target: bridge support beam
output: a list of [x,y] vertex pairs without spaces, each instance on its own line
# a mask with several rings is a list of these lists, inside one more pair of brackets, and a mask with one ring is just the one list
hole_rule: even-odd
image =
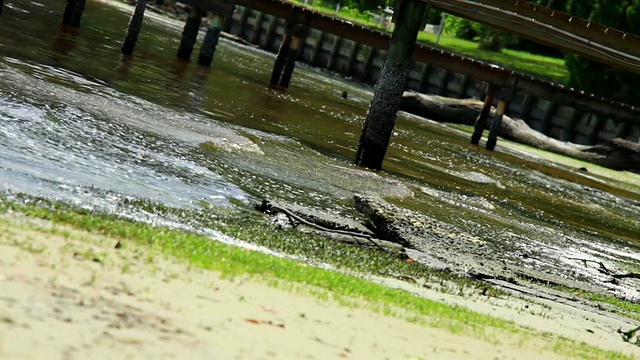
[[475,122],[474,129],[471,139],[471,144],[478,145],[487,124],[487,120],[493,103],[496,90],[496,86],[492,84],[489,84],[485,97],[484,104],[478,117]]
[[508,89],[503,88],[500,95],[497,106],[495,114],[490,127],[490,130],[486,144],[486,149],[490,151],[494,150],[497,143],[497,139],[500,134],[503,116],[506,109],[508,99],[511,91]]
[[286,90],[290,83],[298,56],[304,42],[308,29],[307,27],[303,25],[298,24],[293,27],[292,34],[292,38],[290,48],[285,62],[282,76],[280,79],[279,85],[280,89]]
[[199,29],[201,23],[201,19],[203,15],[203,11],[198,8],[192,6],[190,9],[189,16],[186,21],[184,26],[183,31],[181,42],[177,53],[177,57],[182,60],[189,61],[195,44],[196,42]]
[[219,39],[220,34],[223,24],[224,26],[225,17],[219,14],[213,14],[210,24],[205,36],[199,55],[198,64],[203,66],[210,67],[214,56]]
[[63,15],[63,25],[70,26],[76,28],[80,28],[80,22],[83,11],[85,6],[86,0],[67,0],[65,9]]
[[269,85],[272,88],[278,88],[278,85],[291,44],[292,40],[292,32],[294,24],[288,22],[285,28],[285,32],[279,48],[278,54],[277,54]]
[[125,38],[125,40],[121,49],[122,54],[127,55],[131,55],[137,41],[139,33],[141,29],[143,21],[145,9],[147,4],[147,0],[138,0],[134,11],[129,22]]
[[403,0],[397,10],[396,25],[391,38],[389,48],[380,78],[377,83],[372,101],[369,107],[355,157],[354,163],[358,165],[373,169],[380,169],[384,158],[395,123],[407,77],[412,65],[411,57],[424,14],[431,7],[424,2],[412,0]]
[[284,90],[288,88],[295,67],[295,63],[300,49],[308,30],[308,29],[305,25],[288,23],[286,27],[284,36],[276,58],[269,86],[273,88]]

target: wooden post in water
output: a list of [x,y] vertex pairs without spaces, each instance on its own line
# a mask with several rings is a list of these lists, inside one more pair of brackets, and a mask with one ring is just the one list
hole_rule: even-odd
[[181,42],[177,53],[177,57],[182,60],[189,61],[192,52],[195,45],[201,22],[201,19],[203,15],[203,11],[193,6],[190,9],[189,16],[186,21],[184,26],[183,31]]
[[68,0],[63,14],[63,22],[62,20],[63,25],[70,26],[75,28],[79,28],[80,24],[81,17],[84,9],[86,0]]
[[484,130],[486,126],[488,117],[493,103],[496,90],[496,86],[492,84],[488,84],[488,88],[486,93],[483,107],[478,117],[475,122],[474,128],[474,132],[471,138],[471,144],[478,145],[481,138]]
[[199,55],[198,64],[203,66],[210,67],[214,56],[219,39],[220,34],[222,26],[223,26],[225,17],[219,14],[213,14],[209,27],[207,30]]
[[394,126],[408,74],[413,64],[411,58],[415,42],[423,20],[423,15],[431,7],[424,2],[416,0],[404,0],[396,8],[397,18],[384,65],[375,89],[374,96],[370,104],[354,160],[355,164],[373,169],[380,169],[385,155]]
[[499,99],[494,118],[491,124],[490,130],[486,144],[486,149],[492,151],[493,151],[497,143],[497,139],[500,134],[503,116],[506,110],[509,101],[515,91],[516,86],[518,82],[518,78],[510,77],[506,79],[504,86],[500,90]]
[[281,77],[282,72],[284,68],[289,50],[291,45],[292,37],[293,23],[287,22],[283,39],[282,40],[280,46],[274,65],[271,78],[269,85],[272,88],[277,88]]
[[3,8],[3,1],[5,0],[0,0],[0,15],[2,14]]
[[143,21],[145,9],[147,4],[147,0],[138,0],[133,14],[132,15],[129,22],[124,42],[121,48],[122,54],[127,55],[131,55],[137,41],[139,33],[141,29]]
[[488,137],[486,144],[486,149],[490,151],[494,150],[497,143],[497,139],[500,134],[501,129],[502,121],[507,105],[513,91],[512,87],[503,87],[500,92],[499,98],[495,113],[491,125]]
[[279,88],[283,90],[287,89],[289,85],[295,66],[296,61],[298,57],[299,52],[305,39],[308,29],[305,25],[297,24],[292,28],[292,38],[289,51],[285,62],[284,67],[283,73],[279,83]]

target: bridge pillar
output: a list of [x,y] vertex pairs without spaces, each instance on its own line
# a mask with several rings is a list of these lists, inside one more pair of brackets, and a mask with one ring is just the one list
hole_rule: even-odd
[[121,49],[122,54],[127,55],[131,55],[137,41],[139,33],[141,29],[143,21],[145,9],[147,4],[147,0],[138,0],[134,11],[129,22],[125,38],[125,40]]
[[480,113],[475,122],[474,129],[471,139],[471,144],[478,145],[481,138],[484,130],[487,124],[487,120],[493,103],[496,90],[496,86],[492,84],[489,84],[485,97],[484,104],[482,108]]
[[501,94],[497,105],[495,114],[490,127],[490,130],[486,144],[486,149],[492,151],[494,150],[497,143],[497,138],[500,133],[502,122],[507,103],[507,96],[504,96]]
[[191,6],[189,14],[184,26],[183,31],[181,42],[177,53],[177,57],[182,60],[189,61],[192,52],[195,45],[201,22],[201,19],[203,15],[203,11],[198,8]]
[[284,66],[283,73],[281,78],[279,84],[280,89],[287,89],[289,85],[295,66],[296,61],[305,39],[308,29],[307,27],[303,25],[298,24],[293,27],[292,32],[292,38],[289,51],[288,52]]
[[62,20],[63,25],[70,26],[76,28],[80,27],[80,22],[83,11],[85,6],[86,0],[67,0],[65,9],[63,15],[63,22]]
[[431,7],[422,1],[410,0],[405,0],[396,8],[397,16],[395,26],[391,39],[385,62],[375,89],[374,96],[370,104],[354,160],[357,165],[373,169],[380,169],[384,158],[395,123],[407,77],[413,63],[411,57],[416,39],[425,13]]
[[275,61],[269,86],[273,88],[283,89],[287,89],[289,85],[295,65],[295,62],[298,57],[298,53],[308,29],[306,26],[299,24],[287,23],[282,41]]
[[224,25],[225,17],[219,14],[213,14],[210,24],[205,36],[199,55],[198,64],[203,66],[210,67],[214,56],[219,39],[220,34],[222,26]]

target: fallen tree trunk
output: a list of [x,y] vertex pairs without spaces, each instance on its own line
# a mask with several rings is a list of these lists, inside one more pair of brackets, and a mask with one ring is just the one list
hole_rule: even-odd
[[[552,138],[530,128],[523,120],[510,118],[506,114],[503,118],[500,136],[506,139],[577,159],[589,162],[609,168],[619,170],[640,171],[640,144],[630,141],[618,138],[599,145],[583,145],[562,141]],[[401,110],[436,121],[463,124],[473,126],[482,107],[483,103],[474,99],[455,99],[422,94],[414,92],[405,92],[402,99]]]

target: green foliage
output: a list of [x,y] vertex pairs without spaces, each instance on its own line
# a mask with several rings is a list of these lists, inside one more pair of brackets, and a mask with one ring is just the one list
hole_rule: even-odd
[[341,8],[348,8],[354,11],[359,12],[363,12],[375,10],[379,7],[384,8],[388,5],[392,5],[394,1],[378,0],[315,0],[316,4],[319,5],[334,8],[339,4]]
[[450,15],[445,18],[444,26],[447,33],[459,38],[470,40],[474,39],[478,35],[476,31],[472,25],[472,22],[466,19],[453,16]]
[[[566,65],[570,75],[570,81],[569,85],[593,93],[637,105],[640,105],[640,75],[631,73],[571,54],[566,54]],[[567,0],[566,5],[566,11],[571,14],[624,31],[640,35],[640,0],[625,0],[621,1],[599,0]]]
[[508,45],[515,44],[518,40],[518,38],[502,31],[476,23],[472,23],[472,27],[478,35],[478,49],[496,52],[501,52]]

